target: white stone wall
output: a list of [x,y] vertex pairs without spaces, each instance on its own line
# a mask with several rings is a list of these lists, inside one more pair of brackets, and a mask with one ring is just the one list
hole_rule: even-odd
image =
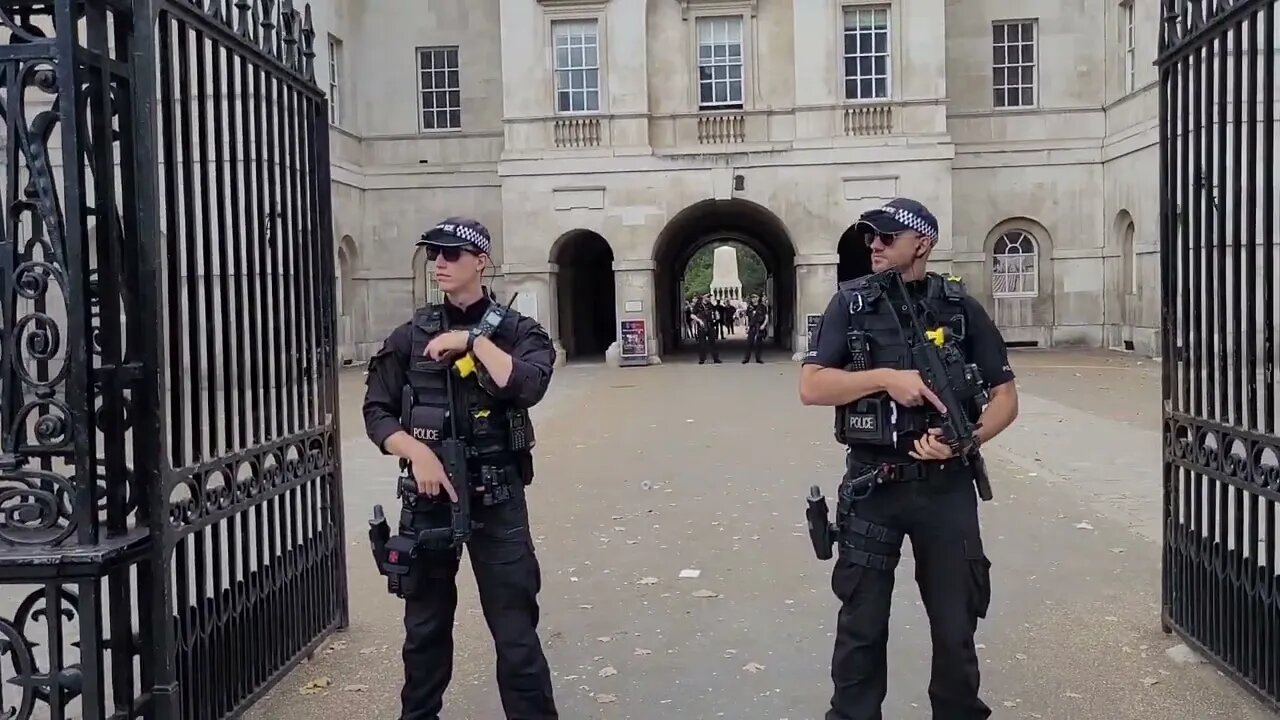
[[[1157,353],[1159,317],[1157,234],[1155,46],[1159,1],[1137,0],[1135,87],[1125,89],[1122,11],[1110,0],[1076,0],[1047,4],[1025,0],[890,0],[890,94],[886,101],[845,102],[841,66],[843,6],[878,6],[853,0],[316,0],[318,37],[343,41],[342,122],[333,132],[335,238],[343,249],[344,358],[367,359],[389,329],[409,316],[416,296],[412,240],[426,227],[447,214],[473,214],[494,232],[503,297],[518,289],[555,337],[559,332],[554,241],[574,229],[590,229],[607,239],[615,255],[617,316],[646,318],[655,334],[655,242],[667,223],[688,206],[707,199],[744,199],[769,209],[787,229],[796,259],[792,345],[803,345],[804,315],[822,311],[835,284],[836,241],[860,211],[899,194],[928,204],[943,226],[937,266],[961,274],[1013,341],[1123,347]],[[696,22],[709,14],[743,19],[744,93],[742,110],[714,114],[697,110]],[[556,113],[552,21],[594,19],[599,31],[600,109],[593,114]],[[992,21],[1036,19],[1036,104],[1027,110],[992,108]],[[424,132],[420,126],[415,49],[441,45],[459,46],[462,129]],[[1035,298],[995,299],[991,290],[992,246],[1005,230],[1025,231],[1037,240],[1039,288]],[[319,42],[318,68],[327,79],[327,43]]]

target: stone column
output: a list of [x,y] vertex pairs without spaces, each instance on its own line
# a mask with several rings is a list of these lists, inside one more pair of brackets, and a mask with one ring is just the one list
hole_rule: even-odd
[[567,359],[559,338],[559,323],[558,300],[555,293],[558,266],[550,263],[532,264],[509,263],[504,266],[504,288],[507,293],[520,293],[513,306],[523,314],[536,320],[545,328],[552,339],[556,352],[556,367],[563,366]]
[[826,309],[836,289],[839,254],[798,255],[794,261],[796,273],[796,315],[793,326],[795,330],[793,360],[801,360],[808,347],[807,328],[807,317],[812,314],[821,315]]
[[[650,364],[660,364],[656,309],[656,294],[654,274],[656,263],[649,259],[637,260],[618,260],[613,263],[616,299],[616,316],[618,321],[629,319],[641,319],[645,321]],[[615,343],[606,357],[611,366],[617,366],[621,348],[616,338]]]

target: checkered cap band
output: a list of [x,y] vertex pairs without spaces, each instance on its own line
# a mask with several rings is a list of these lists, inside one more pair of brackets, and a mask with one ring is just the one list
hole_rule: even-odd
[[937,239],[938,229],[931,222],[906,209],[887,205],[880,207],[879,211],[884,212],[903,224],[922,235],[932,239]]
[[490,246],[490,239],[488,234],[483,230],[470,225],[446,220],[440,223],[433,228],[432,232],[454,236],[474,246],[483,253],[488,253]]

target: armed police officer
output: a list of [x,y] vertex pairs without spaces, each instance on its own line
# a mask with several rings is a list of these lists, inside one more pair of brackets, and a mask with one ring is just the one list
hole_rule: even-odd
[[[846,468],[831,538],[823,541],[829,558],[832,538],[840,549],[830,584],[840,602],[831,672],[834,690],[826,720],[879,720],[887,688],[887,646],[894,573],[904,536],[910,536],[919,589],[930,621],[933,651],[929,696],[935,720],[987,719],[991,711],[979,697],[979,664],[974,642],[978,619],[985,617],[990,600],[990,566],[980,534],[975,483],[986,498],[986,474],[976,447],[1000,433],[1017,417],[1017,392],[1002,336],[980,304],[965,292],[959,279],[925,272],[927,260],[938,239],[937,220],[921,203],[900,197],[862,215],[856,226],[871,249],[873,274],[842,283],[824,313],[802,367],[800,395],[804,405],[836,406],[836,438],[847,446]],[[927,327],[909,349],[903,318],[909,310]],[[930,342],[946,353],[949,381],[937,382],[941,363],[929,363]],[[952,446],[955,426],[975,427],[963,446]],[[958,426],[948,422],[946,398],[967,417]],[[966,379],[967,388],[952,387],[956,378]]]
[[768,308],[761,302],[758,294],[753,293],[749,296],[748,305],[745,311],[747,340],[747,348],[742,363],[748,363],[754,350],[756,363],[762,363],[761,355],[764,339],[767,333],[766,328],[768,317]]
[[405,600],[404,678],[401,720],[438,720],[452,672],[453,628],[457,601],[456,576],[463,545],[468,547],[484,616],[496,643],[498,689],[507,719],[516,720],[558,719],[548,665],[538,636],[540,573],[532,542],[524,488],[533,480],[531,449],[534,440],[527,410],[541,400],[549,387],[555,355],[551,339],[536,321],[495,303],[482,283],[482,273],[490,264],[490,236],[484,225],[466,218],[449,218],[426,232],[417,244],[424,247],[446,301],[417,309],[412,320],[395,329],[369,363],[364,414],[368,436],[385,453],[401,457],[403,503],[398,534],[389,540],[383,523],[383,548],[375,538],[373,551],[392,590]]
[[713,302],[710,294],[706,294],[694,306],[694,318],[698,336],[698,342],[699,364],[705,364],[708,351],[709,350],[715,364],[722,363],[716,343],[718,335],[721,331],[720,316],[717,306]]

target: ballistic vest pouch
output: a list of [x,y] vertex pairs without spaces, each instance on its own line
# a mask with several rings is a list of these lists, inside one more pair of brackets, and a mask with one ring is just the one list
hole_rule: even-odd
[[894,445],[894,431],[898,422],[897,405],[887,394],[862,398],[853,403],[842,406],[837,410],[836,440],[844,444],[877,445]]
[[480,468],[480,482],[479,489],[481,493],[483,505],[488,506],[498,505],[510,499],[511,495],[511,487],[507,469],[502,467],[497,467],[486,465]]
[[420,405],[414,405],[409,409],[410,430],[412,437],[434,449],[438,447],[443,438],[446,419],[446,412],[444,408]]

